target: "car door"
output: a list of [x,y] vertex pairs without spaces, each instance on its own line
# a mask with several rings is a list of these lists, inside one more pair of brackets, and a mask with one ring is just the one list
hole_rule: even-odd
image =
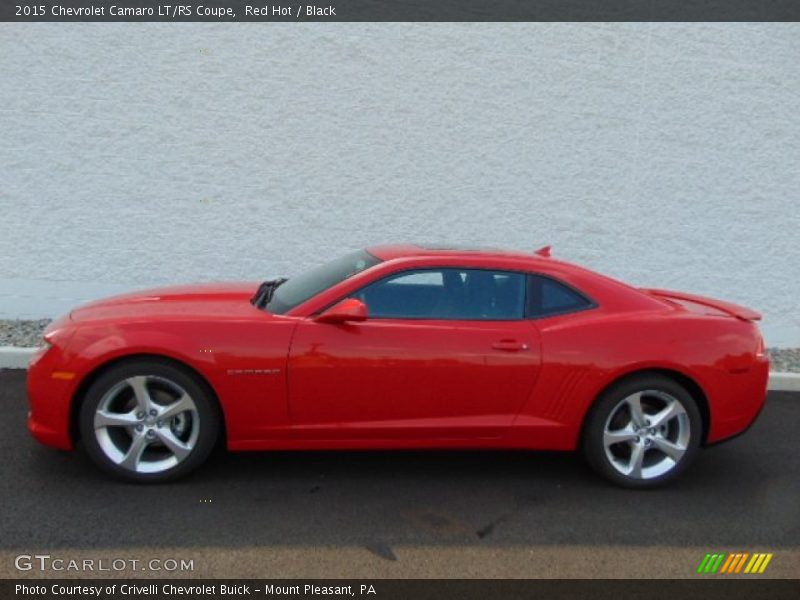
[[289,355],[289,396],[293,436],[303,439],[419,440],[497,438],[505,432],[531,392],[540,363],[539,342],[536,328],[524,318],[526,285],[523,273],[460,268],[417,269],[392,274],[350,295],[365,302],[369,315],[366,321],[332,324],[306,319],[296,328]]

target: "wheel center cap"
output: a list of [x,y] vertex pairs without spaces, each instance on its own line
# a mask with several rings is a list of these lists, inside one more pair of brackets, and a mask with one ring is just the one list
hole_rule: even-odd
[[643,427],[636,430],[637,440],[638,443],[645,446],[651,446],[655,439],[655,433],[648,427]]

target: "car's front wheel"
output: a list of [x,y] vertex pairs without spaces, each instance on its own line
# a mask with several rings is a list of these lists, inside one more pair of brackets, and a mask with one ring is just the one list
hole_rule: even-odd
[[165,362],[143,360],[123,363],[106,371],[89,388],[82,403],[79,419],[81,438],[89,456],[100,468],[118,477],[137,482],[160,482],[173,480],[187,474],[204,462],[214,447],[219,429],[217,406],[206,386],[187,370]]
[[660,375],[642,375],[625,380],[613,386],[600,396],[587,417],[584,430],[583,449],[588,462],[597,472],[613,482],[626,487],[639,488],[655,487],[675,478],[689,465],[699,450],[702,432],[702,419],[696,402],[688,391],[673,379]]

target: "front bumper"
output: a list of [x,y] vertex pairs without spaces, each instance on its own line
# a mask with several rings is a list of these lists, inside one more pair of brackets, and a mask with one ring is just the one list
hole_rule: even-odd
[[34,354],[29,363],[27,378],[27,391],[29,406],[27,425],[33,437],[43,444],[60,449],[72,449],[73,445],[70,433],[70,406],[77,384],[77,375],[63,370],[64,356],[63,350],[57,346],[49,346],[41,349]]

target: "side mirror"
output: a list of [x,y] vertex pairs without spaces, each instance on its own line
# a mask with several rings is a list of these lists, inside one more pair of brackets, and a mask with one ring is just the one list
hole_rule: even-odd
[[324,323],[339,323],[363,321],[367,319],[368,312],[367,307],[363,302],[355,298],[346,298],[332,306],[317,316],[315,320]]

